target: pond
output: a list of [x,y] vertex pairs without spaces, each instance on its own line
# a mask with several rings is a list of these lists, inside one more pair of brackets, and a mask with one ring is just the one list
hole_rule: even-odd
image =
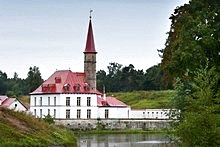
[[105,134],[107,135],[99,134],[92,135],[90,134],[83,135],[85,134],[78,136],[78,141],[77,143],[78,147],[172,147],[176,146],[172,143],[171,144],[166,134]]

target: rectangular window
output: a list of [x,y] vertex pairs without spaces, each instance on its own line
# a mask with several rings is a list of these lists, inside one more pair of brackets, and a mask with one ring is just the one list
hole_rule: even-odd
[[53,115],[55,119],[56,117],[56,109],[54,109],[54,115]]
[[109,110],[107,109],[105,109],[105,119],[109,118]]
[[48,106],[50,106],[50,97],[48,97]]
[[70,109],[67,109],[66,112],[66,119],[69,119],[70,117]]
[[48,109],[48,115],[50,115],[50,109]]
[[34,97],[34,106],[36,106],[36,97]]
[[66,106],[70,106],[70,97],[66,97]]
[[81,98],[79,97],[77,97],[77,106],[80,106],[81,104]]
[[89,108],[87,111],[87,118],[90,119],[91,117],[91,110]]
[[36,109],[34,109],[34,115],[36,118]]
[[87,97],[87,106],[91,106],[91,97]]
[[77,109],[77,119],[80,119],[81,117],[81,110],[79,109]]
[[54,97],[54,106],[56,106],[56,97]]
[[40,106],[42,106],[42,97],[40,97]]
[[40,118],[42,118],[42,109],[40,109]]

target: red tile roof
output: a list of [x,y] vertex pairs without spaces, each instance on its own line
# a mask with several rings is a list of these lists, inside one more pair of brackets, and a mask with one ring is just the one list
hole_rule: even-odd
[[7,107],[11,105],[16,99],[17,98],[9,98],[6,96],[0,96],[0,99],[2,103],[1,103],[0,107]]
[[89,24],[87,38],[86,47],[84,53],[97,53],[95,49],[95,45],[94,41],[93,32],[91,20],[90,18]]
[[105,101],[103,98],[97,97],[97,103],[99,107],[105,106],[116,107],[127,107],[127,105],[119,100],[113,97],[106,97]]
[[70,70],[61,70],[57,71],[53,74],[45,81],[34,91],[31,93],[29,94],[36,94],[55,93],[92,93],[97,94],[98,92],[99,91],[90,90],[89,86],[85,81],[85,73],[81,72],[73,72]]
[[8,98],[2,103],[1,107],[7,107],[11,105],[16,99],[17,98]]
[[4,95],[0,95],[0,98],[1,102],[5,101],[8,97]]

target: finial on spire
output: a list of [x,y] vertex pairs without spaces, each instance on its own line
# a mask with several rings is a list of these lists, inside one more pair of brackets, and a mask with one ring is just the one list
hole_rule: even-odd
[[90,18],[89,16],[90,20],[92,18],[91,14],[93,11],[94,10],[90,9]]

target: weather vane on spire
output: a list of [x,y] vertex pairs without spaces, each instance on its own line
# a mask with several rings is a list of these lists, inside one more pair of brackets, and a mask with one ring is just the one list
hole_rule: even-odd
[[92,17],[91,15],[93,11],[91,8],[90,11],[90,20]]

